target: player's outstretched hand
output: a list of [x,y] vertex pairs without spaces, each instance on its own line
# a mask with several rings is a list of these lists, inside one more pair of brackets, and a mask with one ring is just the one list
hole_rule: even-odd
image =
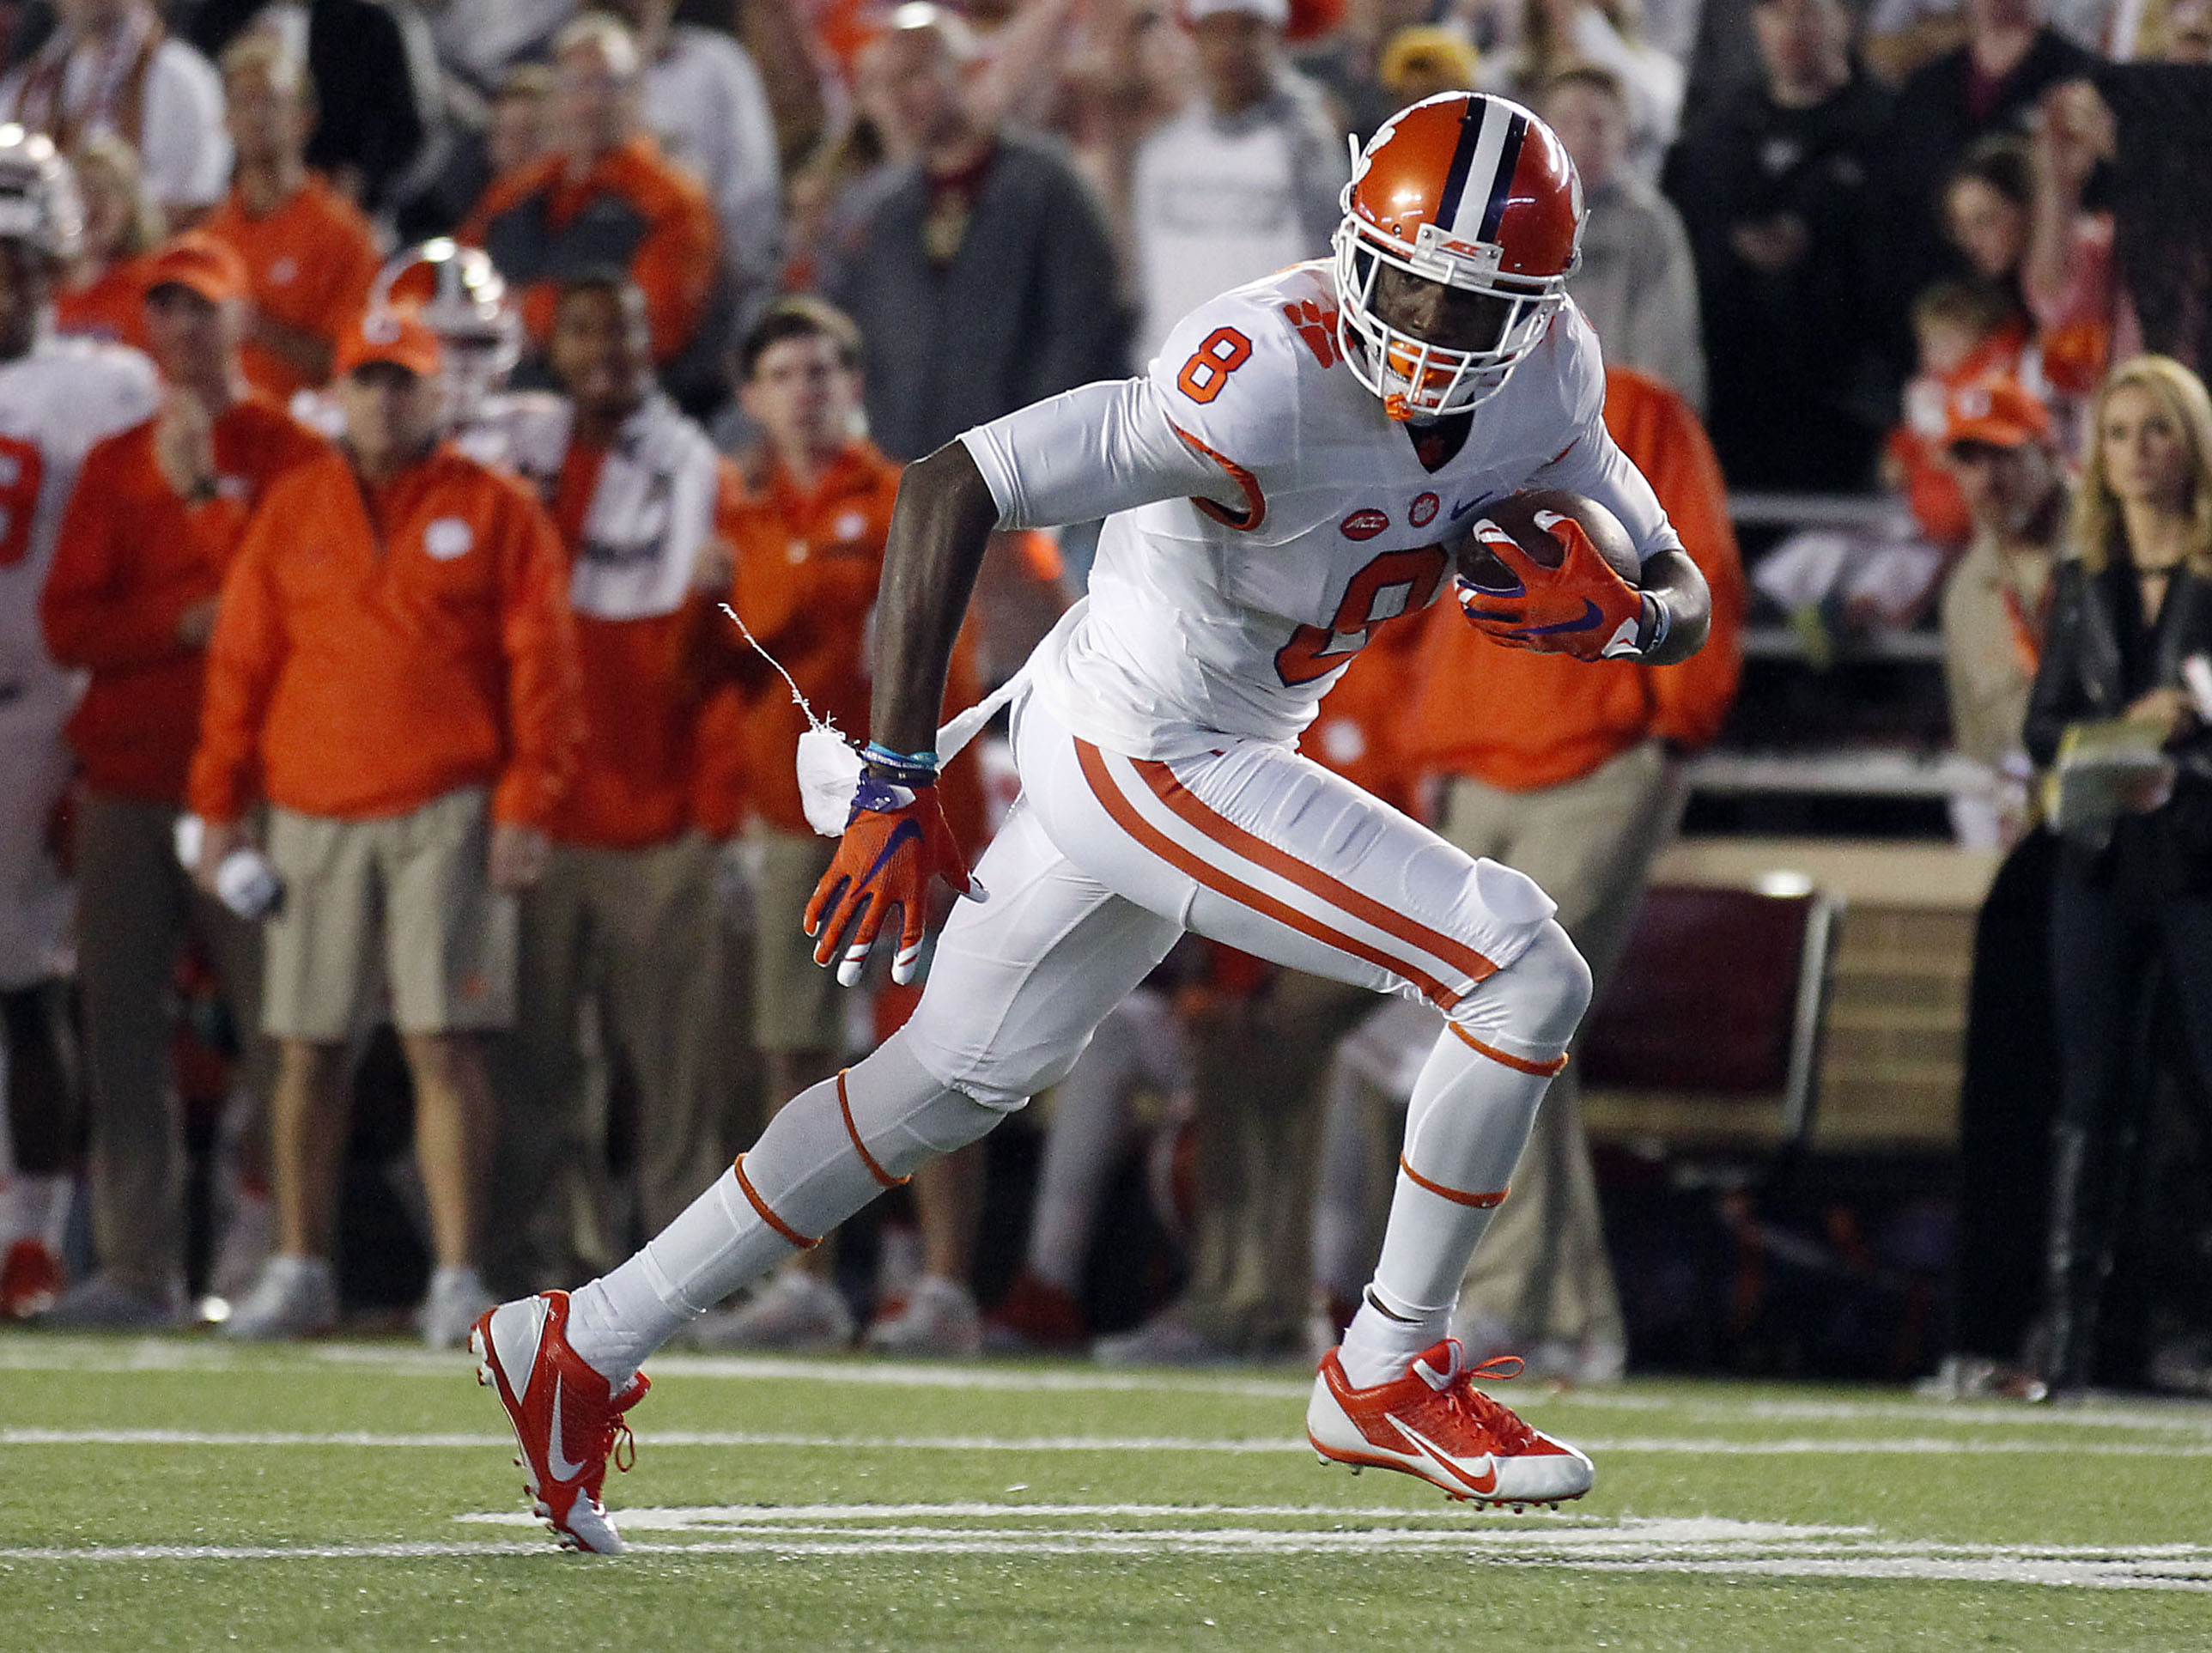
[[909,761],[892,761],[871,746],[833,861],[814,890],[804,916],[804,931],[816,939],[815,961],[824,967],[836,961],[840,982],[849,987],[858,982],[865,960],[894,909],[900,914],[899,938],[891,968],[895,982],[909,982],[917,969],[932,884],[940,878],[961,895],[981,896],[951,835],[938,798],[934,768]]
[[1502,645],[1537,652],[1565,653],[1583,660],[1636,656],[1645,618],[1643,594],[1619,574],[1600,552],[1580,522],[1562,514],[1541,510],[1534,520],[1565,548],[1559,566],[1548,568],[1534,560],[1513,536],[1487,520],[1476,524],[1474,537],[1516,576],[1513,586],[1499,588],[1457,580],[1455,593],[1469,623]]

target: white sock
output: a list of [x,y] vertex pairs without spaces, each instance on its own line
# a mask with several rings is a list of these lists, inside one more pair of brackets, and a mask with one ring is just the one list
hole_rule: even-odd
[[690,1321],[799,1250],[788,1233],[817,1241],[882,1192],[927,1159],[978,1139],[1005,1115],[945,1086],[913,1060],[896,1035],[867,1060],[793,1097],[774,1118],[752,1148],[639,1252],[608,1274],[572,1293],[568,1337],[576,1352],[619,1389],[647,1355]]
[[[1348,1382],[1361,1389],[1401,1376],[1412,1358],[1443,1338],[1468,1260],[1492,1218],[1492,1206],[1468,1203],[1469,1198],[1502,1194],[1529,1133],[1549,1078],[1479,1053],[1448,1027],[1424,1066],[1409,1106],[1405,1146],[1380,1259],[1364,1299],[1345,1336],[1340,1355]],[[1559,1050],[1531,1049],[1497,1037],[1485,1041],[1501,1054],[1538,1067],[1557,1058]]]

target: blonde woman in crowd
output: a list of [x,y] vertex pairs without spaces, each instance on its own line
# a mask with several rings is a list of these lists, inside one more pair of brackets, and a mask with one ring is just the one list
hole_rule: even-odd
[[2145,1015],[2152,967],[2163,963],[2200,1074],[2212,1073],[2212,737],[2184,679],[2189,661],[2212,653],[2212,398],[2196,374],[2170,358],[2144,355],[2114,368],[2095,394],[2070,558],[2057,571],[2045,645],[2027,716],[2026,748],[2039,766],[2052,766],[2069,727],[2119,720],[2153,731],[2174,766],[2173,784],[2133,797],[2113,821],[2068,831],[2054,881],[2051,946],[2063,1093],[2053,1146],[2044,1375],[2053,1390],[2079,1390],[2095,1376],[2098,1300],[2124,1214],[2117,1207],[2116,1145],[2132,1134],[2149,1091]]
[[57,331],[146,348],[145,295],[154,253],[165,238],[163,210],[145,191],[138,155],[125,139],[103,130],[82,140],[71,155],[82,200],[84,228],[82,255],[64,277],[55,295]]

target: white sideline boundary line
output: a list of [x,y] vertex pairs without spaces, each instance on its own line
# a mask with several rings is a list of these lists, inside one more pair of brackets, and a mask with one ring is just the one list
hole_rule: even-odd
[[[1145,1437],[831,1436],[766,1431],[672,1431],[639,1433],[643,1448],[766,1449],[995,1453],[1133,1453],[1231,1455],[1311,1454],[1310,1445],[1293,1437],[1216,1438]],[[2094,1442],[2054,1445],[2045,1441],[1885,1437],[1858,1439],[1813,1437],[1757,1441],[1697,1437],[1577,1438],[1577,1445],[1591,1453],[1713,1456],[2039,1456],[2059,1451],[2070,1457],[2212,1458],[2212,1443]],[[365,1431],[198,1431],[170,1429],[76,1429],[0,1426],[0,1448],[117,1446],[262,1449],[512,1449],[512,1437],[504,1431],[379,1433]]]

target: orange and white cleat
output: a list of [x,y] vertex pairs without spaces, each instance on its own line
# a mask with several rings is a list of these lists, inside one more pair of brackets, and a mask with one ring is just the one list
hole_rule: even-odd
[[605,1554],[621,1554],[625,1545],[599,1498],[609,1462],[626,1472],[635,1460],[635,1443],[623,1415],[650,1389],[649,1381],[640,1371],[620,1394],[571,1347],[565,1335],[569,1304],[567,1292],[553,1291],[496,1306],[478,1318],[469,1337],[479,1383],[494,1389],[507,1414],[522,1451],[515,1461],[523,1469],[534,1508],[564,1547]]
[[1364,1389],[1351,1386],[1335,1349],[1322,1359],[1306,1416],[1308,1437],[1323,1462],[1390,1468],[1429,1480],[1455,1499],[1515,1506],[1552,1505],[1582,1497],[1593,1485],[1594,1468],[1586,1455],[1530,1427],[1509,1409],[1474,1386],[1474,1378],[1509,1379],[1521,1370],[1518,1357],[1502,1357],[1470,1368],[1460,1341],[1449,1338],[1422,1352],[1396,1380]]

